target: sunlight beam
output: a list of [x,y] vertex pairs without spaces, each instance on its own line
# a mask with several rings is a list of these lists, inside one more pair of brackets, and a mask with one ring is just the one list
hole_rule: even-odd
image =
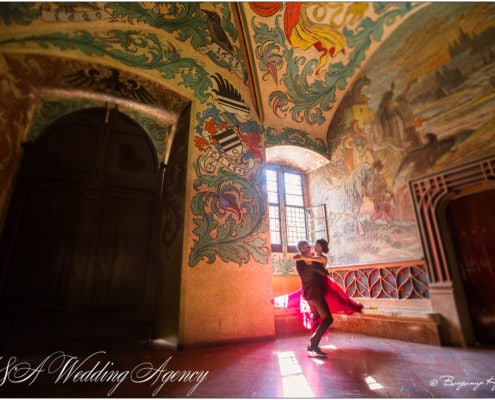
[[299,364],[293,351],[287,351],[285,352],[276,352],[278,358],[280,371],[282,379],[282,383],[283,397],[315,397],[307,381],[302,372],[301,366]]
[[372,376],[367,376],[365,379],[366,382],[371,390],[373,390],[382,389],[383,387],[380,383],[375,380]]

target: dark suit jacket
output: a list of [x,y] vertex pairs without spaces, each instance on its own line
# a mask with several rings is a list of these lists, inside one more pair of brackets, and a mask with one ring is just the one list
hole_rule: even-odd
[[307,300],[312,300],[319,299],[323,297],[323,283],[322,276],[326,276],[330,273],[323,267],[321,263],[314,262],[313,261],[311,265],[307,265],[304,260],[297,260],[296,263],[296,268],[301,280],[302,290],[303,297]]

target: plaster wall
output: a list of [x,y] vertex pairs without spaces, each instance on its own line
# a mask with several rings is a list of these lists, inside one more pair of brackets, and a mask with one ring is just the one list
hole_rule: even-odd
[[[164,192],[167,197],[178,195],[183,204],[176,204],[168,198],[164,203],[163,220],[176,225],[175,237],[168,237],[171,226],[162,224],[160,276],[162,293],[157,329],[158,335],[165,337],[175,336],[175,340],[182,346],[215,341],[235,341],[243,338],[272,336],[274,332],[270,267],[266,267],[268,256],[266,202],[260,170],[264,162],[262,132],[247,83],[251,79],[245,66],[238,34],[234,26],[233,6],[227,3],[118,3],[100,3],[94,7],[82,3],[67,7],[60,3],[6,3],[1,8],[0,51],[2,88],[0,205],[2,217],[7,213],[17,168],[22,159],[21,142],[35,140],[47,125],[69,112],[86,107],[116,105],[143,126],[154,142],[159,161],[167,166],[164,185],[176,184],[177,167],[184,171],[181,193]],[[211,36],[211,22],[219,14],[225,34],[224,40]],[[237,140],[237,146],[229,150],[214,135],[225,133]],[[174,142],[187,144],[180,156]],[[129,89],[137,87],[144,90],[139,97]],[[167,218],[171,207],[175,213],[175,219]],[[181,113],[191,103],[191,114]],[[257,310],[247,317],[243,310]],[[188,129],[177,129],[180,124]]]
[[[412,177],[495,153],[493,88],[495,79],[494,5],[487,3],[385,3],[270,4],[270,10],[256,9],[250,2],[240,6],[243,30],[237,24],[236,3],[129,3],[72,4],[67,8],[61,3],[4,3],[0,9],[0,76],[2,84],[0,127],[0,216],[4,219],[22,154],[21,142],[35,140],[47,125],[69,112],[87,107],[116,105],[149,132],[161,163],[174,162],[175,135],[181,135],[184,165],[179,206],[174,207],[178,237],[166,238],[161,249],[164,287],[160,332],[166,336],[174,330],[182,346],[274,335],[271,273],[291,273],[286,254],[272,256],[269,243],[266,193],[263,174],[265,147],[292,146],[300,151],[286,151],[286,162],[296,166],[301,150],[316,153],[317,168],[308,173],[308,197],[311,205],[327,204],[332,251],[330,265],[342,265],[419,259],[423,254],[407,186]],[[155,100],[134,96],[134,82]],[[302,40],[294,40],[293,32],[311,32]],[[321,12],[331,12],[332,19],[320,20]],[[353,196],[343,187],[361,188]],[[165,178],[173,180],[174,170],[172,165]],[[176,129],[186,118],[187,129]],[[214,35],[219,25],[225,35]],[[166,236],[168,226],[162,225],[162,234]],[[188,118],[182,112],[190,106]],[[323,43],[324,55],[317,49]]]

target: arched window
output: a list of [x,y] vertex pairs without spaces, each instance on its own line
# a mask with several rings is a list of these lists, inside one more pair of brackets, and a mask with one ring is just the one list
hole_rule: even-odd
[[269,208],[270,228],[272,251],[277,252],[297,252],[297,241],[307,238],[307,230],[304,190],[304,175],[300,172],[294,169],[274,164],[270,164],[265,168],[267,184]]

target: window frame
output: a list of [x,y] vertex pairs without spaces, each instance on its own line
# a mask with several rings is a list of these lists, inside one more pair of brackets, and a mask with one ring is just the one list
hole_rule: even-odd
[[[268,195],[268,203],[270,238],[272,238],[273,233],[272,228],[272,222],[273,216],[270,212],[270,206],[278,206],[278,223],[280,239],[280,243],[275,243],[271,240],[271,246],[272,252],[281,252],[294,253],[298,251],[296,245],[289,245],[288,237],[287,208],[300,208],[303,213],[303,217],[305,236],[300,238],[301,240],[306,238],[308,230],[308,224],[306,216],[305,176],[303,172],[295,168],[271,163],[266,165],[265,170],[265,175],[267,170],[276,172],[277,194],[278,203],[270,202],[270,195]],[[299,176],[301,180],[301,188],[302,206],[292,205],[287,206],[287,198],[285,177],[285,173],[295,174]],[[265,176],[268,182],[268,177],[266,174]],[[268,190],[268,183],[267,184],[267,192]]]

